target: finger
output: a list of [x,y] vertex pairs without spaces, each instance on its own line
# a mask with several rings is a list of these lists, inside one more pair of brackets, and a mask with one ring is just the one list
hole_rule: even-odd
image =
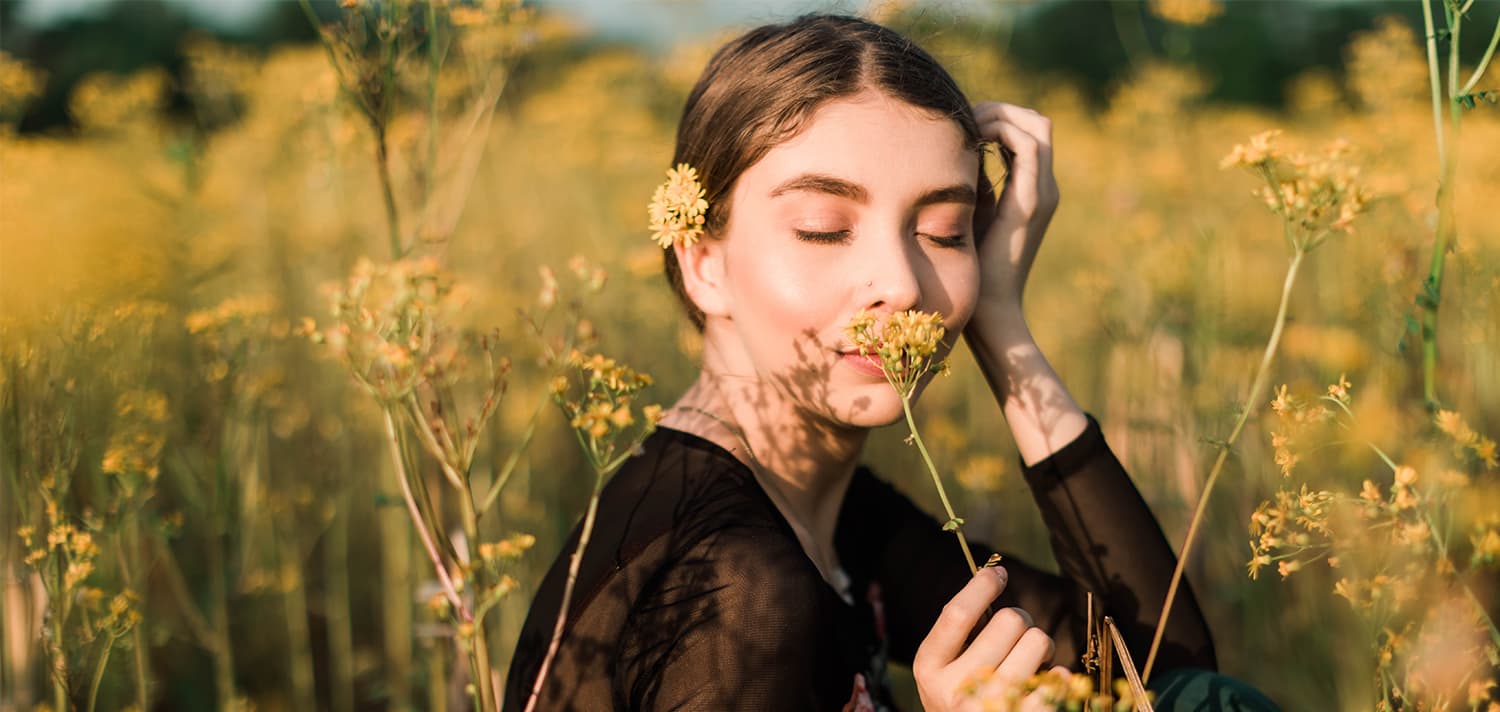
[[997,612],[958,659],[949,667],[962,677],[974,675],[987,675],[996,670],[1022,637],[1034,624],[1032,617],[1021,608],[1009,607]]
[[[986,130],[985,126],[1000,123],[1009,123],[1018,127],[1037,141],[1039,148],[1039,162],[1043,170],[1043,174],[1049,174],[1051,170],[1054,141],[1051,120],[1044,115],[1032,109],[1002,102],[988,102],[975,105],[974,110],[976,123],[981,127],[981,137],[987,140],[1000,140],[1003,146],[1007,145],[995,130]],[[1012,150],[1016,150],[1016,146],[1009,146]]]
[[913,668],[943,667],[958,657],[969,634],[982,614],[986,612],[990,603],[1003,591],[1008,580],[1008,574],[1002,566],[980,569],[962,589],[945,605],[937,620],[914,656]]
[[1059,700],[1054,692],[1047,690],[1037,690],[1023,699],[1019,707],[1019,712],[1056,712]]
[[986,102],[973,106],[976,123],[983,124],[998,120],[1005,120],[1020,126],[1029,133],[1050,144],[1052,135],[1051,120],[1041,113],[1029,108],[1001,102]]
[[1041,144],[1036,138],[1016,124],[1002,120],[995,120],[981,127],[982,136],[992,137],[1011,150],[1012,156],[1007,166],[1006,183],[1012,187],[1035,186],[1044,172]]
[[1050,131],[1039,133],[1024,125],[1004,118],[998,118],[980,126],[982,137],[1000,142],[1001,146],[1012,150],[1013,156],[1008,165],[1013,176],[1021,167],[1029,167],[1033,176],[1051,176],[1053,148]]
[[1050,663],[1055,649],[1055,644],[1049,635],[1039,628],[1031,627],[1026,630],[995,671],[994,677],[999,680],[1017,681],[1026,679],[1044,665]]

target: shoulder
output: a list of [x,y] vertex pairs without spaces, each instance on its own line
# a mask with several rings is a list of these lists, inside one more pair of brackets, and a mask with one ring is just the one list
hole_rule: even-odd
[[660,428],[643,443],[639,452],[625,463],[606,485],[601,495],[601,512],[629,518],[634,534],[658,534],[676,530],[681,537],[691,534],[705,536],[721,529],[736,529],[749,536],[778,528],[779,516],[747,467],[719,446],[696,435],[668,428]]
[[690,433],[664,428],[651,435],[640,454],[629,462],[606,487],[603,495],[611,509],[629,508],[640,522],[650,521],[659,532],[671,539],[663,565],[692,568],[712,564],[725,585],[746,580],[762,587],[805,587],[809,571],[814,580],[821,581],[788,525],[747,467],[719,446]]

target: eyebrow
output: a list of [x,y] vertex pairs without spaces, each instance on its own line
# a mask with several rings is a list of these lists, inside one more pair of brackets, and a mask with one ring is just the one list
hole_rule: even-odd
[[[780,184],[771,191],[770,197],[774,198],[790,192],[802,191],[826,194],[848,199],[860,203],[867,203],[869,199],[868,191],[861,185],[836,177],[823,174],[802,174]],[[956,203],[971,205],[977,203],[977,194],[973,187],[961,184],[928,190],[916,200],[916,206],[920,207],[933,204]]]

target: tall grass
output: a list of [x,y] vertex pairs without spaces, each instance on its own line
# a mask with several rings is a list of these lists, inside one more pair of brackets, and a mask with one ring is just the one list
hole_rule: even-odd
[[[516,313],[537,303],[537,267],[581,254],[611,270],[610,297],[587,307],[609,353],[657,376],[660,399],[686,387],[699,344],[660,277],[660,252],[643,228],[643,207],[667,162],[678,108],[710,45],[690,45],[658,58],[616,47],[595,47],[557,16],[515,17],[416,4],[388,36],[377,18],[319,17],[354,35],[263,55],[202,42],[188,56],[196,129],[164,120],[164,78],[155,73],[88,81],[75,99],[78,136],[0,136],[0,538],[0,706],[211,707],[432,707],[462,697],[469,657],[432,594],[446,595],[409,513],[415,504],[442,556],[529,533],[536,546],[505,565],[516,586],[488,611],[489,668],[503,676],[533,587],[585,507],[596,476],[567,423],[536,407],[550,397],[536,342]],[[1240,413],[1285,282],[1286,244],[1243,175],[1217,166],[1232,145],[1271,126],[1309,147],[1342,137],[1355,148],[1371,198],[1352,235],[1322,245],[1292,287],[1273,380],[1297,392],[1320,391],[1344,373],[1363,395],[1352,404],[1361,441],[1389,444],[1433,427],[1402,405],[1425,396],[1423,356],[1398,352],[1413,294],[1431,273],[1435,225],[1463,227],[1443,258],[1441,328],[1430,331],[1438,396],[1476,432],[1494,434],[1500,421],[1500,223],[1490,219],[1500,180],[1493,160],[1436,161],[1423,41],[1394,22],[1349,40],[1344,77],[1309,72],[1294,85],[1284,114],[1204,104],[1209,81],[1172,64],[1145,63],[1100,106],[1056,78],[1035,78],[1013,68],[998,49],[948,33],[917,38],[948,62],[972,98],[1036,105],[1054,120],[1063,203],[1034,272],[1027,305],[1039,342],[1105,432],[1174,540],[1184,531],[1204,486],[1201,470]],[[432,257],[469,292],[453,328],[500,327],[493,353],[512,358],[507,395],[473,441],[468,476],[482,487],[507,479],[474,528],[418,431],[397,429],[394,452],[381,406],[300,334],[303,317],[329,323],[321,285],[345,279],[359,261]],[[1245,522],[1284,482],[1270,434],[1276,418],[1248,414],[1185,567],[1213,625],[1223,668],[1260,686],[1289,709],[1371,709],[1377,664],[1365,621],[1332,593],[1339,572],[1310,566],[1282,584],[1245,579]],[[1026,560],[1047,561],[1046,540],[981,376],[961,352],[915,407],[933,463],[965,486],[950,493],[968,534]],[[872,441],[870,459],[929,511],[940,511],[925,469],[898,429]],[[1500,155],[1500,113],[1479,101],[1444,145],[1469,157]],[[1371,464],[1333,444],[1330,477],[1357,490]],[[74,549],[39,544],[62,523],[89,537]],[[5,82],[0,118],[11,119],[26,82]],[[85,543],[99,546],[90,570],[65,575]]]

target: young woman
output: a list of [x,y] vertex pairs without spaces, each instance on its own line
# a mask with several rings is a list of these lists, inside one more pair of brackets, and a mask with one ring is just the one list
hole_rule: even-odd
[[[970,104],[945,70],[914,44],[888,29],[852,17],[808,16],[787,24],[757,28],[730,42],[711,60],[683,108],[673,163],[696,167],[709,204],[702,240],[676,242],[666,252],[666,274],[705,343],[701,373],[642,448],[607,484],[567,617],[565,633],[539,693],[537,709],[837,710],[890,708],[886,661],[911,664],[927,710],[966,709],[965,684],[978,679],[993,687],[1054,666],[1076,667],[1086,639],[1087,592],[1117,621],[1138,663],[1143,663],[1175,559],[1162,531],[1090,418],[1081,410],[1038,349],[1022,312],[1022,295],[1033,259],[1058,202],[1049,121],[1037,112],[1004,103]],[[947,350],[961,333],[978,360],[1023,459],[1025,477],[1048,524],[1060,577],[1011,558],[972,576],[950,533],[858,461],[869,430],[901,418],[901,401],[875,365],[849,342],[844,326],[862,309],[881,317],[909,308],[941,313],[948,331]],[[524,709],[546,652],[578,533],[576,529],[536,594],[508,675],[506,709]],[[1216,667],[1210,635],[1190,589],[1180,590],[1155,670]],[[981,167],[981,145],[1003,146],[1010,166],[998,203]],[[979,562],[992,551],[976,544]]]

